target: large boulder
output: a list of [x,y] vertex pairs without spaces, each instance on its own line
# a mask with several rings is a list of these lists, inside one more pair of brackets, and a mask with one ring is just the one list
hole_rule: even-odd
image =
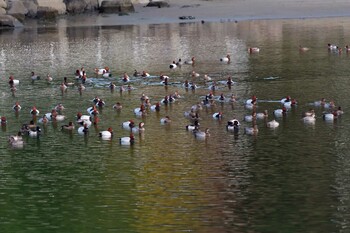
[[0,0],[0,8],[6,9],[7,8],[7,4],[6,0]]
[[37,1],[38,9],[39,12],[39,8],[43,9],[47,9],[51,12],[53,10],[57,10],[58,14],[66,14],[66,4],[62,1],[64,0],[35,0],[36,3]]
[[135,12],[134,6],[131,1],[132,0],[103,0],[99,9],[100,12],[103,13],[124,13]]
[[7,14],[14,16],[14,17],[23,22],[25,18],[25,16],[28,12],[27,8],[24,5],[22,1],[16,0],[18,1],[12,1],[7,12]]
[[27,13],[26,16],[32,18],[36,17],[37,13],[38,6],[32,1],[30,0],[25,0],[23,3],[23,4],[26,8],[27,9]]
[[2,15],[6,14],[6,9],[4,8],[0,8],[0,15]]
[[23,24],[19,22],[16,18],[10,15],[0,15],[0,27],[19,27],[23,26]]
[[67,12],[70,13],[77,14],[86,12],[90,12],[95,10],[98,9],[99,4],[98,0],[64,0],[64,2],[66,5]]
[[169,3],[168,3],[164,1],[149,1],[149,3],[145,6],[148,7],[156,7],[160,8],[165,7],[169,7]]

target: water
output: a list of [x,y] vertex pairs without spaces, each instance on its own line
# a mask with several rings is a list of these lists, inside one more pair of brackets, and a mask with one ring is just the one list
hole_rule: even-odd
[[[7,124],[0,133],[0,232],[242,232],[349,232],[349,157],[347,141],[349,137],[348,96],[348,63],[350,58],[345,51],[341,54],[329,53],[326,46],[330,42],[344,47],[350,35],[348,18],[303,20],[271,20],[224,23],[92,27],[88,26],[70,27],[68,22],[62,18],[55,27],[37,27],[0,32],[1,115],[8,118]],[[198,90],[186,91],[180,83],[190,79],[193,70],[201,74],[207,74],[217,81],[224,81],[230,75],[236,83],[229,89],[220,83],[215,95],[237,95],[237,103],[219,103],[213,108],[204,109],[200,112],[202,129],[209,128],[212,136],[205,140],[198,140],[184,128],[190,122],[182,114],[209,92],[208,85],[197,77]],[[252,112],[244,108],[243,102],[253,95],[259,96],[258,112],[268,109],[270,121],[273,110],[282,107],[277,101],[288,95],[297,99],[298,105],[289,111],[285,118],[278,119],[280,126],[274,130],[266,128],[263,121],[258,121],[259,132],[255,137],[244,134],[243,128],[252,124],[241,121],[242,127],[238,135],[225,131],[226,121],[235,117],[240,120]],[[49,112],[58,103],[64,104],[66,121],[42,125],[43,133],[39,139],[27,138],[23,149],[12,149],[7,142],[8,136],[16,133],[22,124],[31,121],[29,110],[34,105],[43,113]],[[169,76],[171,85],[164,87],[157,78],[142,80],[134,78],[131,84],[135,89],[129,92],[109,91],[108,81],[94,78],[93,68],[109,66],[113,73],[112,79],[118,87],[124,84],[119,79],[125,71],[131,76],[135,70],[146,71],[156,76],[163,73]],[[74,120],[78,110],[85,114],[95,96],[103,98],[107,105],[100,111],[100,123],[91,129],[87,137],[61,131],[60,126]],[[301,119],[301,113],[310,109],[310,104],[324,97],[344,109],[345,115],[333,123],[324,122],[321,116],[324,109],[315,106],[317,118],[315,125],[305,125]],[[161,107],[160,113],[151,112],[144,118],[135,117],[133,109],[140,106],[140,95],[145,92],[153,103],[178,90],[183,97],[171,105]],[[146,131],[142,136],[136,135],[136,143],[132,147],[119,145],[118,138],[130,134],[119,125],[130,119],[145,122]],[[83,66],[94,83],[87,86],[80,96],[76,85],[62,93],[59,88],[64,76],[74,82],[74,71]],[[168,70],[169,63],[180,58],[186,60],[196,56],[196,66],[184,66],[180,69]],[[8,86],[8,78],[11,74],[21,81],[17,92],[12,96]],[[112,141],[102,141],[97,134],[109,127],[115,129]],[[260,46],[260,54],[247,54],[247,48],[251,46]],[[218,59],[230,53],[232,60],[230,64],[221,64]],[[17,116],[11,108],[17,100],[21,103],[22,109]],[[118,113],[111,108],[116,101],[123,103],[123,110]],[[33,84],[30,79],[31,70],[43,77]],[[161,125],[159,119],[167,115],[173,120],[169,125]],[[225,116],[222,120],[213,120],[212,114],[221,110]],[[298,45],[311,47],[310,51],[299,54]],[[49,73],[55,79],[50,85],[43,79]]]

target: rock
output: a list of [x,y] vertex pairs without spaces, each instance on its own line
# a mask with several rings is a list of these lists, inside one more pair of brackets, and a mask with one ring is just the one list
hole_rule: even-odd
[[62,1],[64,0],[36,0],[33,2],[36,2],[39,10],[40,7],[44,7],[57,10],[58,14],[66,14],[66,4]]
[[6,9],[7,8],[7,4],[6,0],[0,0],[0,8],[2,8]]
[[87,12],[97,10],[99,5],[98,0],[64,0],[65,5],[66,3],[67,12],[70,13],[77,14]]
[[0,15],[0,27],[22,27],[23,25],[23,24],[19,22],[16,18],[10,15]]
[[169,7],[169,4],[167,2],[163,1],[151,1],[145,6],[148,7],[156,7],[160,8],[165,7]]
[[26,16],[32,18],[36,17],[37,13],[38,6],[32,1],[28,0],[27,0],[23,2],[23,4],[26,8],[28,12],[27,12]]
[[13,1],[9,7],[10,7],[8,11],[7,10],[7,14],[11,15],[22,22],[24,21],[25,17],[25,16],[28,12],[27,8],[24,5],[22,1]]
[[122,13],[135,12],[134,6],[131,1],[132,0],[103,0],[99,9],[100,13]]
[[57,17],[59,13],[58,10],[50,7],[41,7],[39,6],[37,11],[36,18],[43,19],[41,18],[46,19],[53,19]]

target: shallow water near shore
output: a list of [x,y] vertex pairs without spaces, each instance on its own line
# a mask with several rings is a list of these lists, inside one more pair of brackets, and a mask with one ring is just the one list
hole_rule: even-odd
[[[70,27],[68,22],[66,26],[25,28],[12,31],[0,31],[0,75],[1,115],[7,117],[7,124],[0,133],[0,229],[4,232],[226,232],[346,232],[349,225],[349,148],[348,144],[350,119],[348,113],[349,57],[345,50],[340,54],[327,51],[327,43],[333,43],[343,47],[350,42],[350,18],[303,20],[269,20],[222,23],[197,23],[127,26]],[[16,133],[23,124],[31,121],[30,110],[34,104],[43,115],[61,102],[66,120],[42,125],[42,135],[37,139],[26,137],[23,149],[12,149],[7,142],[8,136]],[[243,121],[244,116],[252,113],[242,104],[254,94],[258,97],[257,112],[268,110],[271,121],[273,110],[283,107],[278,101],[288,95],[297,99],[298,104],[287,112],[286,117],[277,119],[281,125],[274,130],[266,127],[264,121],[258,121],[259,133],[254,136],[246,135],[243,129],[252,125]],[[200,110],[201,129],[210,128],[210,137],[200,141],[184,128],[190,122],[183,114],[210,92],[208,84],[201,77],[208,74],[218,85],[214,95],[218,96],[222,93],[228,98],[234,93],[238,102],[216,102],[216,106]],[[85,113],[95,95],[107,102],[99,114],[100,121],[85,137],[78,134],[76,129],[71,133],[61,131],[61,125],[74,121],[78,111]],[[140,105],[140,98],[143,92],[155,103],[176,90],[182,97],[169,105],[162,105],[159,113],[149,111],[146,117],[136,117],[132,111]],[[145,134],[137,135],[134,146],[120,146],[118,138],[130,135],[120,124],[130,119],[145,123]],[[345,111],[342,117],[331,123],[322,120],[322,113],[328,109],[309,105],[323,98],[333,101]],[[84,66],[89,80],[83,93],[78,92],[78,83],[61,92],[59,87],[65,75],[71,82],[75,82],[74,71]],[[314,125],[304,124],[300,116],[311,108],[315,108],[317,119]],[[170,70],[169,64],[178,59],[186,60],[196,56],[196,64]],[[226,130],[226,122],[233,118],[239,119],[242,125],[238,135]],[[192,70],[202,75],[194,80],[199,88],[194,91],[184,89],[182,83],[191,79]],[[134,90],[119,92],[118,87],[125,85],[120,78],[125,71],[129,74]],[[106,66],[112,70],[112,78],[95,77],[94,68]],[[21,81],[14,95],[9,91],[8,78],[11,74]],[[111,141],[100,140],[98,132],[113,127],[114,135]],[[131,77],[135,69],[148,72],[155,77],[146,79]],[[163,86],[157,76],[162,73],[170,77],[168,87]],[[23,107],[17,116],[11,108],[17,100]],[[168,114],[173,121],[167,125],[160,124],[160,119]],[[248,54],[247,47],[260,46],[260,53]],[[30,71],[35,71],[42,79],[31,83]],[[235,81],[230,90],[224,83],[229,75]],[[124,105],[119,113],[111,107],[118,101]],[[218,61],[229,53],[232,59],[229,64]],[[223,120],[213,119],[212,114],[223,111]],[[112,92],[107,86],[112,80],[118,88]],[[311,49],[301,54],[298,49],[300,44]],[[46,83],[45,77],[49,72],[53,78],[52,84]]]

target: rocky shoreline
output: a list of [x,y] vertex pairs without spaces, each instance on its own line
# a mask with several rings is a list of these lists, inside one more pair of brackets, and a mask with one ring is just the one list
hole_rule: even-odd
[[[145,3],[145,0],[0,0],[0,28],[4,28],[21,27],[26,18],[43,19],[53,19],[60,15],[71,14],[79,14],[95,12],[117,14],[127,14],[135,11],[134,4]],[[149,4],[153,4],[151,0]]]

